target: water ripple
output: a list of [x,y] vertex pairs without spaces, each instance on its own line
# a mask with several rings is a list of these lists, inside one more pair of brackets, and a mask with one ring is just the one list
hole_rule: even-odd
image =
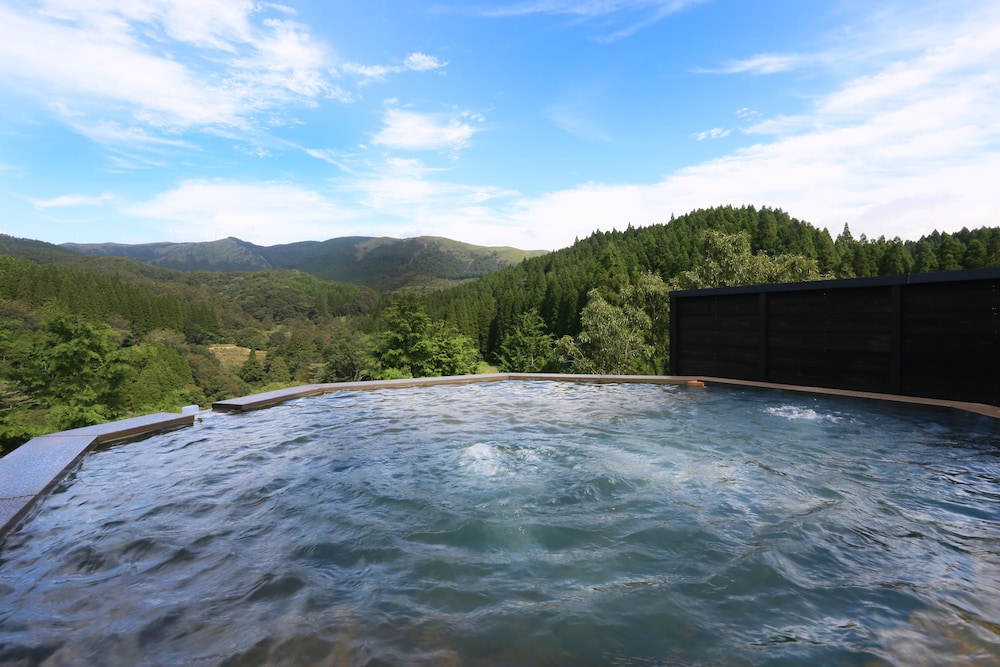
[[654,386],[507,382],[474,385],[330,394],[247,415],[218,416],[194,428],[92,453],[0,547],[0,664],[101,664],[751,665],[817,664],[878,665],[990,664],[1000,656],[1000,426],[979,418],[850,401],[714,388],[701,392]]

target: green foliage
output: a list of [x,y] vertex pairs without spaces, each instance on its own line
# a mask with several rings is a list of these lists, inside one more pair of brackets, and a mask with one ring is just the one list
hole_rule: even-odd
[[122,390],[130,371],[120,347],[119,335],[106,325],[87,322],[78,316],[52,309],[37,332],[22,328],[5,327],[4,338],[8,345],[3,372],[5,392],[1,430],[9,437],[20,430],[25,434],[74,428],[103,422],[123,415],[126,407]]
[[162,342],[151,341],[146,344],[128,348],[122,352],[131,370],[130,376],[123,389],[129,411],[135,414],[175,410],[180,406],[204,402],[204,395],[195,384],[191,369],[183,353],[175,347]]
[[258,361],[255,350],[251,348],[248,359],[244,362],[239,370],[238,375],[243,381],[251,385],[258,385],[266,379],[267,375],[263,365]]
[[16,381],[5,379],[0,379],[0,454],[10,450],[30,439],[45,432],[44,425],[44,413],[39,410],[37,400],[23,389]]
[[235,375],[226,371],[222,366],[218,358],[205,346],[191,345],[188,349],[186,357],[194,382],[202,391],[206,402],[214,401],[247,394],[249,389],[248,385]]
[[325,382],[358,381],[365,377],[368,360],[366,353],[369,345],[367,336],[355,328],[340,324],[332,328],[329,341],[323,353],[324,363],[318,382]]
[[607,301],[596,288],[588,294],[588,303],[581,313],[582,329],[576,337],[564,336],[559,340],[557,346],[561,359],[572,372],[606,374],[664,374],[669,366],[669,287],[659,276],[647,273],[640,276],[635,283],[623,286],[613,299],[614,303]]
[[575,339],[564,335],[558,343],[563,360],[569,365],[573,372],[620,375],[625,374],[641,374],[647,371],[654,352],[653,347],[646,342],[651,328],[649,317],[641,310],[628,303],[618,306],[612,305],[601,296],[599,290],[595,289],[588,294],[589,300],[581,315],[582,329]]
[[[642,274],[654,274],[670,284],[689,271],[703,284],[732,284],[747,281],[803,280],[823,276],[844,278],[872,276],[886,273],[1000,266],[1000,228],[942,234],[937,232],[918,241],[854,238],[847,226],[834,242],[830,234],[775,209],[747,207],[702,209],[670,219],[670,223],[596,233],[564,249],[524,261],[455,288],[428,294],[428,314],[448,321],[476,342],[484,359],[499,362],[504,339],[523,313],[534,310],[540,315],[546,331],[559,338],[567,335],[574,337],[582,330],[581,313],[594,287],[609,299],[629,285],[635,285]],[[743,233],[749,241],[749,264],[726,268],[717,258],[715,268],[700,269],[706,255],[705,234],[710,231],[728,235]],[[742,276],[731,274],[735,267],[749,274]],[[742,246],[730,255],[745,254]]]
[[[607,299],[634,284],[645,274],[655,275],[668,282],[683,272],[695,269],[703,258],[703,235],[706,230],[715,230],[729,234],[745,232],[751,240],[751,254],[763,252],[771,256],[801,256],[815,261],[819,272],[832,272],[838,260],[837,251],[829,233],[797,220],[778,210],[765,209],[721,207],[696,211],[673,219],[667,224],[607,232],[598,232],[568,248],[524,261],[461,286],[428,295],[429,313],[452,323],[463,333],[476,341],[484,358],[499,362],[502,342],[523,313],[533,310],[541,317],[546,331],[558,338],[568,335],[574,338],[582,329],[581,312],[588,302],[588,293],[597,287]],[[809,276],[809,268],[800,266],[787,268]],[[657,351],[656,358],[665,357]]]
[[498,369],[504,372],[545,372],[555,370],[558,361],[554,336],[546,332],[544,323],[536,310],[531,310],[521,314],[503,338],[498,357]]
[[741,285],[762,284],[814,280],[820,278],[817,260],[798,255],[783,254],[777,257],[771,257],[762,252],[752,254],[749,235],[745,232],[729,234],[715,230],[705,230],[703,237],[703,261],[694,269],[682,272],[677,278],[677,284],[682,289],[694,289]]
[[479,356],[474,343],[451,326],[440,320],[432,320],[427,314],[419,297],[411,292],[404,292],[379,317],[379,331],[373,339],[369,352],[372,365],[370,376],[377,379],[388,379],[404,377],[425,377],[468,374],[476,372]]
[[653,349],[652,366],[648,370],[654,374],[666,374],[669,369],[669,294],[670,288],[658,274],[646,273],[641,275],[636,283],[625,287],[621,295],[622,302],[631,308],[642,311],[648,319],[649,327],[645,332],[645,343]]
[[267,247],[259,246],[233,238],[201,243],[158,243],[133,245],[111,244],[64,244],[67,249],[97,255],[126,257],[155,266],[186,271],[239,272],[261,272],[276,268],[303,271],[323,280],[354,283],[383,291],[441,288],[491,272],[541,252],[502,247],[481,247],[437,237],[423,237],[407,239],[348,237],[318,242],[310,241]]
[[[372,288],[328,282],[301,271],[273,269],[251,273],[177,272],[116,257],[81,255],[49,244],[0,236],[0,446],[8,450],[41,433],[152,411],[173,409],[295,383],[471,373],[494,362],[501,370],[532,371],[561,369],[610,373],[666,373],[668,368],[668,287],[696,287],[808,279],[828,275],[843,277],[1000,266],[1000,227],[932,234],[915,241],[855,238],[847,225],[837,239],[776,209],[721,207],[690,212],[661,225],[596,233],[566,249],[542,255],[509,249],[478,249],[442,239],[356,239],[270,247],[266,266],[298,266],[307,271],[366,271],[346,278],[392,288],[416,282],[420,290],[462,280],[461,286],[420,296],[408,292],[385,302]],[[194,267],[209,260],[233,269],[260,249],[234,239],[169,249],[163,243],[146,250]],[[245,364],[222,364],[206,343],[232,343],[255,350]]]

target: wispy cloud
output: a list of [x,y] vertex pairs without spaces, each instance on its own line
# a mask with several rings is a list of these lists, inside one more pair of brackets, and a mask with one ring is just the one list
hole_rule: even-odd
[[85,206],[104,206],[109,203],[114,201],[115,197],[109,193],[105,193],[96,196],[78,195],[63,195],[45,200],[32,200],[32,203],[38,208],[42,209]]
[[[222,128],[247,130],[257,124],[262,116],[289,105],[311,105],[321,98],[345,99],[345,93],[334,84],[328,71],[333,59],[326,45],[312,38],[309,28],[291,19],[287,11],[248,2],[203,2],[192,0],[135,0],[125,3],[108,0],[41,0],[15,7],[0,4],[0,81],[27,96],[57,103],[74,113],[77,128],[108,126],[141,128],[142,132],[164,135],[193,129]],[[92,139],[101,140],[107,133],[89,133]]]
[[701,141],[708,139],[720,139],[726,137],[731,133],[731,129],[717,128],[712,128],[712,129],[700,132],[695,135],[696,140]]
[[[770,135],[769,139],[706,162],[675,171],[656,183],[631,185],[591,184],[518,202],[510,215],[526,228],[553,220],[574,220],[578,226],[597,228],[661,222],[671,214],[719,204],[779,206],[836,233],[849,221],[856,233],[916,238],[937,229],[995,225],[1000,193],[992,182],[1000,169],[1000,121],[994,111],[1000,104],[1000,13],[985,11],[968,20],[939,25],[919,49],[914,49],[912,34],[906,36],[907,53],[886,60],[872,72],[845,81],[836,89],[817,98],[800,115],[762,119],[747,130]],[[884,48],[892,33],[887,31],[877,48]],[[749,110],[739,110],[736,115],[753,118]],[[713,130],[697,135],[711,138]]]
[[115,146],[126,146],[132,149],[140,148],[148,150],[180,149],[187,150],[196,150],[196,145],[186,140],[154,134],[142,127],[124,127],[114,121],[84,118],[71,114],[61,114],[64,122],[76,132],[98,143]]
[[676,12],[705,0],[529,0],[524,2],[512,3],[495,3],[488,9],[483,10],[483,14],[493,16],[519,16],[537,14],[569,15],[587,18],[596,18],[622,12],[639,11]]
[[420,72],[430,71],[440,69],[447,65],[447,61],[441,61],[433,56],[418,52],[409,55],[406,59],[404,64],[409,70]]
[[389,158],[380,166],[369,173],[340,184],[343,190],[362,194],[361,201],[368,207],[379,212],[406,217],[414,214],[415,209],[425,210],[436,209],[435,217],[442,214],[449,207],[463,208],[481,204],[491,200],[513,196],[516,192],[493,186],[480,186],[454,183],[436,177],[448,170],[428,166],[421,160],[414,158]]
[[545,110],[545,116],[558,127],[567,132],[585,140],[606,143],[612,142],[613,136],[596,122],[580,113],[562,106],[555,106]]
[[747,58],[728,62],[720,67],[716,68],[699,69],[698,71],[706,73],[732,74],[745,73],[756,75],[762,75],[773,74],[792,70],[815,62],[815,58],[794,54],[760,54]]
[[[430,150],[453,151],[465,148],[478,129],[469,123],[470,116],[435,113],[421,113],[395,108],[388,108],[383,118],[384,127],[373,139],[373,144],[392,148],[413,151]],[[482,121],[482,116],[475,115],[476,120]]]
[[288,243],[293,229],[295,239],[323,239],[349,235],[384,235],[400,237],[423,235],[441,235],[461,239],[473,234],[479,238],[498,238],[512,245],[518,234],[495,234],[495,228],[508,224],[497,212],[495,204],[517,196],[515,192],[491,186],[478,186],[452,182],[447,179],[448,170],[429,166],[419,159],[393,157],[364,171],[334,178],[324,187],[310,188],[279,181],[188,180],[146,201],[120,205],[122,212],[131,217],[154,222],[161,230],[160,237],[190,240],[211,240],[233,235],[260,244]]
[[261,243],[288,242],[288,231],[293,228],[298,239],[323,239],[338,235],[338,225],[351,223],[357,217],[320,192],[294,184],[277,181],[195,180],[182,181],[177,187],[159,194],[147,201],[124,206],[123,212],[133,217],[156,223],[162,231],[161,237],[191,240],[211,240],[236,235],[246,240]]
[[708,0],[530,0],[512,4],[496,3],[480,11],[481,15],[491,17],[513,17],[543,14],[570,17],[579,22],[593,22],[600,25],[599,41],[612,42],[630,36],[643,29],[691,6],[703,3]]
[[340,65],[339,70],[346,74],[356,76],[367,81],[380,81],[392,74],[399,74],[407,71],[424,72],[442,69],[448,65],[447,61],[442,61],[433,56],[419,52],[413,52],[399,65],[366,65],[348,62]]
[[[348,157],[313,149],[314,158],[345,162],[353,171],[338,174],[322,187],[304,188],[285,183],[190,181],[129,211],[173,226],[175,239],[231,235],[234,228],[255,242],[288,242],[287,229],[295,228],[298,238],[325,238],[352,233],[404,236],[431,234],[477,239],[483,243],[539,248],[559,248],[598,229],[667,222],[671,214],[722,204],[778,206],[837,234],[848,221],[855,233],[916,238],[937,229],[996,224],[1000,195],[993,182],[1000,171],[1000,120],[993,111],[1000,106],[1000,16],[985,14],[972,21],[940,26],[921,48],[899,53],[808,102],[799,115],[766,117],[748,107],[734,112],[740,120],[771,128],[758,142],[645,183],[590,183],[537,196],[525,196],[499,186],[461,183],[451,170],[433,166],[415,157],[389,157],[381,165],[364,164],[371,156]],[[376,145],[396,150],[455,150],[471,141],[476,121],[459,113],[422,114],[390,104]],[[705,129],[705,140],[722,135],[726,128]]]
[[354,173],[354,169],[348,166],[348,160],[353,156],[341,154],[343,153],[329,149],[319,149],[307,148],[303,150],[312,157],[324,161],[337,167],[347,173]]
[[513,245],[516,239],[525,240],[522,231],[509,226],[509,221],[497,211],[520,193],[497,186],[460,183],[449,180],[449,170],[429,166],[420,159],[393,157],[354,178],[331,181],[338,195],[361,204],[365,218],[378,224],[383,233],[396,236],[436,235],[459,239],[478,238],[490,243]]

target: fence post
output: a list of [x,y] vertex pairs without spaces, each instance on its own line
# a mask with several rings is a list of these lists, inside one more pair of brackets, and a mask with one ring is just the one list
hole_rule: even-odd
[[890,317],[891,321],[890,344],[890,393],[900,395],[902,386],[902,339],[903,335],[902,316],[902,285],[892,285],[890,296]]
[[766,292],[762,291],[758,293],[758,328],[759,344],[758,351],[759,361],[758,380],[766,382],[769,380],[769,368],[768,351],[769,347],[768,330],[768,296]]

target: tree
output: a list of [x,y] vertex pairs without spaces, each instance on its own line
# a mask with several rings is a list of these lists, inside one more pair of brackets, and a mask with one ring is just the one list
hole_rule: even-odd
[[910,273],[913,269],[915,263],[909,251],[898,237],[888,244],[885,252],[882,257],[879,274],[882,275],[900,275]]
[[36,399],[25,393],[17,383],[0,378],[0,454],[15,448],[24,442],[44,432],[42,421],[42,414],[36,409],[39,407]]
[[174,411],[185,405],[202,403],[204,396],[196,386],[186,358],[180,351],[164,343],[150,341],[122,351],[132,371],[122,393],[126,396],[128,411],[139,414],[156,411]]
[[621,301],[633,308],[643,311],[649,319],[649,327],[646,337],[646,342],[654,351],[652,360],[654,373],[666,373],[669,367],[669,294],[670,288],[658,274],[646,273],[640,276],[637,283],[626,287],[621,294]]
[[25,386],[47,406],[48,410],[46,421],[53,431],[95,424],[122,416],[127,400],[122,390],[130,371],[119,348],[116,333],[106,325],[89,323],[78,316],[56,311],[45,323],[41,335],[36,338],[32,357],[24,372]]
[[237,374],[245,382],[251,385],[260,385],[266,378],[266,373],[262,364],[258,361],[255,350],[251,348],[249,354],[248,358],[241,366]]
[[[763,253],[752,254],[748,233],[728,234],[714,230],[707,230],[702,238],[705,260],[694,269],[681,273],[677,278],[677,285],[684,289],[689,289],[813,280],[820,277],[817,261],[798,255],[783,254],[773,258]],[[844,235],[851,234],[845,225]]]
[[980,239],[976,238],[971,240],[968,245],[966,251],[963,264],[965,269],[985,268],[988,264],[988,251],[987,247]]
[[963,257],[965,253],[965,249],[961,243],[951,235],[942,235],[941,242],[937,249],[937,255],[940,270],[948,271],[961,269]]
[[937,256],[933,248],[929,242],[923,241],[918,244],[917,258],[915,265],[916,272],[932,272],[939,270],[939,264]]
[[471,339],[443,321],[431,319],[418,296],[408,291],[399,296],[379,317],[379,333],[373,338],[369,351],[371,363],[370,375],[378,379],[386,379],[402,377],[424,377],[475,373],[479,357],[477,348]]
[[653,347],[646,342],[651,328],[650,318],[641,310],[628,303],[618,307],[605,300],[595,288],[588,293],[588,303],[581,313],[582,330],[575,339],[567,335],[559,340],[558,347],[564,362],[569,364],[573,372],[603,374],[641,374],[646,371],[654,352]]
[[357,329],[346,326],[337,326],[332,329],[330,341],[323,353],[325,361],[318,382],[332,382],[355,381],[364,379],[366,371],[366,359],[365,352],[368,345],[367,337]]
[[501,344],[498,359],[500,370],[506,372],[541,372],[552,370],[557,360],[554,335],[546,332],[544,322],[536,310],[529,310],[518,317],[513,327],[506,333]]

